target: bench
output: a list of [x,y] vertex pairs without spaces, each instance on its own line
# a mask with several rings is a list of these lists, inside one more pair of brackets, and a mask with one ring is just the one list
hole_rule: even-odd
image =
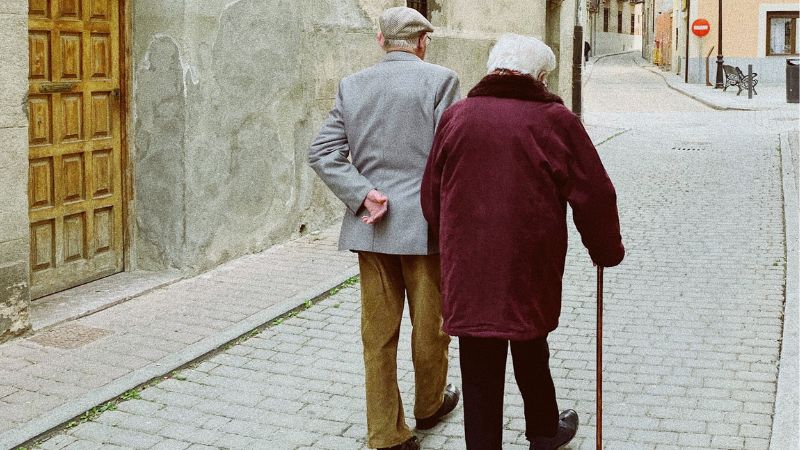
[[737,97],[743,90],[752,89],[753,93],[757,95],[755,88],[758,82],[757,78],[757,73],[753,73],[749,76],[744,74],[739,67],[727,65],[723,65],[723,69],[725,77],[725,82],[723,88],[723,92],[729,87],[734,86],[738,88]]

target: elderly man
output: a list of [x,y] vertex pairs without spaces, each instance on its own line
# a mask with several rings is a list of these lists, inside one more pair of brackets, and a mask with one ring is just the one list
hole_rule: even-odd
[[555,449],[569,442],[577,431],[578,417],[574,410],[558,412],[555,390],[549,367],[548,333],[557,328],[561,304],[561,286],[567,247],[566,206],[571,205],[576,226],[594,263],[607,267],[619,264],[625,255],[620,233],[615,191],[597,153],[579,119],[564,107],[560,98],[548,92],[544,83],[548,72],[556,68],[553,51],[536,38],[508,35],[502,37],[490,53],[488,64],[489,73],[467,96],[445,112],[437,132],[423,179],[421,199],[425,216],[433,227],[438,229],[441,242],[444,330],[458,338],[463,387],[466,443],[469,450],[500,450],[502,445],[503,397],[507,351],[510,343],[515,377],[523,399],[527,436],[532,450]]
[[361,279],[361,329],[365,364],[368,447],[409,450],[418,449],[419,443],[406,424],[397,382],[396,357],[400,326],[406,295],[412,324],[412,356],[415,374],[415,396],[414,413],[418,430],[432,428],[457,405],[460,393],[451,385],[446,386],[449,338],[442,330],[438,244],[422,215],[419,196],[421,179],[436,127],[445,109],[460,97],[458,79],[453,71],[423,61],[433,27],[427,19],[413,8],[398,7],[388,9],[380,16],[378,42],[387,54],[382,62],[341,80],[334,108],[309,151],[309,164],[347,207],[340,236],[340,248],[358,252]]

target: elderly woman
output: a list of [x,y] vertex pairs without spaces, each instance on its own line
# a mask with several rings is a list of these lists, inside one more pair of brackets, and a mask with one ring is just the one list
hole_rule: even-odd
[[561,305],[561,292],[567,245],[566,205],[571,205],[575,224],[594,263],[606,267],[618,265],[625,255],[620,233],[615,190],[580,120],[563,105],[561,98],[547,91],[544,81],[556,64],[552,50],[536,38],[505,34],[491,51],[488,63],[489,74],[465,98],[448,109],[441,119],[423,177],[421,198],[424,215],[440,238],[444,331],[458,337],[463,388],[466,442],[468,450],[493,450],[502,449],[503,397],[507,353],[510,342],[515,377],[524,401],[526,435],[532,449],[555,449],[569,442],[578,430],[577,412],[569,409],[559,414],[554,386],[549,367],[548,333],[557,328]]

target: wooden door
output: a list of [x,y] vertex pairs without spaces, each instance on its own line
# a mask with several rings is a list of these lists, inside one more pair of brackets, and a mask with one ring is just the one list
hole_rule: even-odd
[[123,239],[119,41],[119,0],[29,0],[29,193],[31,293],[36,298],[121,271],[123,267]]

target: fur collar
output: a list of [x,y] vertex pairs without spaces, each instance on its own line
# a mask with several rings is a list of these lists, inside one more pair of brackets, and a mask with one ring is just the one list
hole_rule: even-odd
[[491,96],[489,97],[508,98],[549,103],[558,103],[563,104],[563,100],[558,96],[548,91],[543,83],[527,75],[502,75],[490,74],[485,77],[469,92],[468,97]]

